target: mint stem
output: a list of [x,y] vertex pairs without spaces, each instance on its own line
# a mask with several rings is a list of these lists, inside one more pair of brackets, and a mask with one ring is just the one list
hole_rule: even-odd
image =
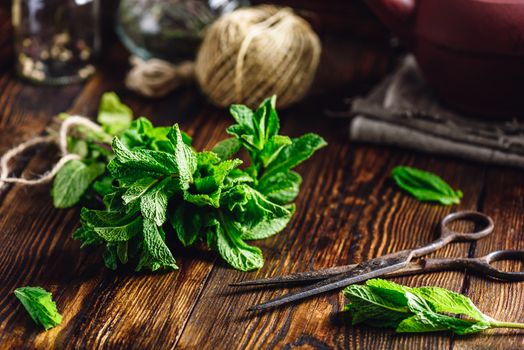
[[492,321],[490,325],[491,327],[496,328],[509,328],[524,329],[524,323],[510,322]]

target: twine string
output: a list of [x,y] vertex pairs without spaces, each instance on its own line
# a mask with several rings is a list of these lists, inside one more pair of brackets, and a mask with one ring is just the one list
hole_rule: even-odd
[[[68,137],[72,129],[78,126],[84,126],[96,132],[102,132],[101,127],[87,118],[78,115],[74,115],[63,121],[58,132],[58,136],[54,135],[38,136],[17,145],[6,152],[0,159],[0,190],[9,183],[14,183],[32,186],[49,183],[65,164],[72,160],[78,160],[82,158],[77,154],[71,153],[67,150]],[[49,171],[33,179],[29,179],[22,177],[8,177],[12,169],[9,166],[10,161],[19,155],[30,149],[39,145],[48,145],[50,144],[57,144],[61,153],[61,157],[53,166]]]

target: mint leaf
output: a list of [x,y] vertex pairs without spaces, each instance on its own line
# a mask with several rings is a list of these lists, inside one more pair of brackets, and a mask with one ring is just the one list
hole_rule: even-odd
[[293,215],[295,211],[295,205],[291,205],[286,207],[289,212],[280,212],[280,216],[270,217],[266,217],[252,226],[242,226],[242,232],[241,238],[245,240],[255,240],[264,239],[274,235],[280,232],[287,226]]
[[15,295],[35,322],[43,327],[46,331],[60,324],[62,320],[62,317],[57,310],[55,302],[52,299],[52,294],[40,287],[32,287],[28,286],[17,288],[14,292]]
[[424,310],[402,321],[398,326],[396,330],[399,333],[414,333],[429,332],[450,330],[457,334],[461,335],[479,332],[490,327],[488,323],[481,323],[473,322]]
[[242,163],[239,159],[221,161],[215,153],[211,152],[200,152],[197,158],[197,170],[194,175],[194,185],[190,188],[184,191],[184,200],[199,206],[212,206],[216,208],[220,207],[220,200],[225,181],[230,172]]
[[286,136],[278,135],[273,135],[267,142],[264,148],[260,153],[259,157],[264,167],[268,167],[277,157],[284,148],[286,146],[292,144],[292,142],[290,138]]
[[236,269],[243,271],[249,271],[261,268],[264,263],[261,250],[257,247],[254,247],[247,244],[241,239],[241,233],[236,224],[224,215],[220,214],[219,218],[210,229],[213,230],[213,233],[216,237],[216,248],[223,259]]
[[178,269],[174,258],[171,252],[165,243],[165,234],[161,227],[158,227],[153,221],[145,219],[144,222],[144,232],[143,249],[139,263],[136,270],[139,271],[146,267],[152,271],[155,271],[161,269],[174,270]]
[[157,226],[161,226],[166,220],[166,216],[168,201],[173,192],[172,179],[169,178],[165,179],[157,185],[148,190],[145,194],[141,196],[140,204],[141,212],[143,217],[156,223]]
[[[156,151],[143,149],[129,150],[118,138],[114,138],[112,147],[115,153],[116,159],[110,162],[108,168],[114,177],[118,179],[124,177],[129,179],[129,172],[146,173],[150,174],[151,176],[168,175],[178,172],[179,168],[178,159],[174,156],[168,153],[161,151]],[[137,175],[136,180],[139,180],[141,177]]]
[[451,205],[460,203],[463,193],[459,190],[455,191],[443,180],[438,176],[429,172],[424,171],[415,168],[403,166],[397,166],[392,171],[391,175],[398,186],[419,200],[422,201],[438,202],[444,205]]
[[133,118],[133,113],[129,107],[121,103],[117,95],[113,92],[109,92],[102,95],[98,113],[98,117],[97,121],[101,124],[104,130],[110,134],[116,135],[123,131],[129,127]]
[[287,172],[279,172],[268,176],[264,176],[257,186],[257,190],[266,196],[268,199],[280,204],[290,203],[298,196],[302,179],[300,175],[292,170]]
[[129,240],[135,236],[141,233],[142,229],[142,219],[138,217],[128,223],[118,224],[114,226],[103,226],[93,227],[93,232],[102,239],[107,242],[120,242]]
[[236,154],[241,148],[241,144],[237,138],[229,138],[223,140],[219,142],[213,147],[212,151],[219,156],[220,160],[226,160],[230,158]]
[[344,295],[352,302],[346,306],[345,310],[350,311],[352,315],[352,323],[355,324],[363,323],[369,325],[381,327],[396,327],[406,318],[410,316],[410,312],[407,306],[407,301],[401,302],[397,302],[386,299],[376,293],[369,287],[360,285],[351,285],[344,289]]
[[125,192],[122,196],[122,199],[125,204],[128,204],[139,199],[153,186],[158,183],[157,179],[149,177],[145,177],[138,180],[127,188]]
[[179,178],[183,189],[187,189],[193,180],[193,176],[192,176],[196,169],[197,165],[197,160],[190,147],[189,147],[183,142],[183,138],[178,126],[178,124],[175,124],[168,134],[168,137],[174,146],[175,161],[177,165]]
[[278,172],[287,171],[298,165],[310,157],[317,150],[327,145],[324,139],[317,135],[309,133],[311,134],[306,134],[298,138],[292,139],[292,143],[284,147],[275,159],[265,171],[261,181],[266,177],[273,175]]
[[203,225],[203,221],[197,207],[187,203],[182,203],[177,206],[171,218],[172,225],[176,232],[179,239],[184,246],[190,246],[197,240],[201,231]]
[[88,165],[79,160],[71,160],[64,165],[57,174],[54,180],[51,192],[53,203],[56,208],[68,208],[78,203],[93,181],[105,172],[105,164],[96,162]]
[[485,315],[475,306],[471,300],[463,295],[453,292],[443,288],[435,287],[423,287],[414,289],[409,291],[427,301],[435,312],[442,313],[451,313],[464,315],[476,321],[488,321],[490,318]]

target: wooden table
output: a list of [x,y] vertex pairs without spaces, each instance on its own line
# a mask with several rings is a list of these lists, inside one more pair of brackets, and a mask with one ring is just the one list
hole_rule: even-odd
[[[74,349],[79,348],[165,349],[170,348],[195,349],[326,349],[335,348],[368,349],[518,349],[524,347],[524,333],[516,331],[489,331],[479,335],[460,337],[449,334],[397,335],[393,331],[352,326],[342,310],[344,300],[340,293],[331,293],[296,305],[260,315],[245,313],[248,306],[281,294],[282,290],[237,293],[227,286],[229,282],[362,261],[379,255],[425,243],[436,237],[438,221],[449,212],[465,209],[481,210],[496,220],[495,234],[476,243],[455,244],[442,250],[440,256],[477,256],[495,249],[523,248],[524,180],[521,170],[493,166],[385,147],[351,144],[347,137],[347,121],[326,118],[324,98],[316,98],[281,113],[284,132],[294,136],[313,130],[328,139],[329,145],[298,169],[304,178],[296,215],[286,230],[274,237],[255,243],[263,249],[266,263],[259,272],[243,273],[229,268],[214,253],[197,247],[174,252],[180,271],[170,273],[135,274],[121,270],[114,272],[104,268],[99,249],[83,249],[70,236],[78,224],[79,209],[61,210],[53,208],[49,195],[49,186],[28,187],[10,186],[0,192],[0,348]],[[225,135],[224,128],[232,122],[225,111],[211,107],[194,87],[180,90],[166,98],[155,100],[142,99],[126,91],[121,83],[126,68],[112,60],[106,63],[92,80],[82,86],[37,87],[15,79],[11,71],[11,51],[3,34],[0,38],[0,154],[21,141],[43,133],[54,115],[63,111],[91,116],[95,114],[100,95],[105,91],[115,90],[137,115],[147,115],[160,124],[178,123],[194,137],[197,149],[208,148]],[[524,322],[524,284],[495,282],[460,271],[394,279],[409,286],[436,285],[466,294],[488,315],[504,320]],[[415,166],[441,174],[453,187],[463,189],[464,199],[459,206],[450,207],[419,203],[396,188],[388,176],[392,167],[400,164]],[[13,289],[27,285],[40,285],[52,291],[64,319],[59,327],[44,333],[32,322],[13,295]],[[20,160],[16,172],[28,176],[48,169],[52,148],[27,154]],[[0,33],[7,32],[4,12]]]

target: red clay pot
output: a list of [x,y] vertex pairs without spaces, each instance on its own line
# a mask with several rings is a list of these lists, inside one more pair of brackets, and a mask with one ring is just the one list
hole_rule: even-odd
[[367,0],[368,5],[377,15],[407,46],[415,55],[423,74],[438,96],[449,105],[477,116],[492,118],[524,118],[524,0]]

